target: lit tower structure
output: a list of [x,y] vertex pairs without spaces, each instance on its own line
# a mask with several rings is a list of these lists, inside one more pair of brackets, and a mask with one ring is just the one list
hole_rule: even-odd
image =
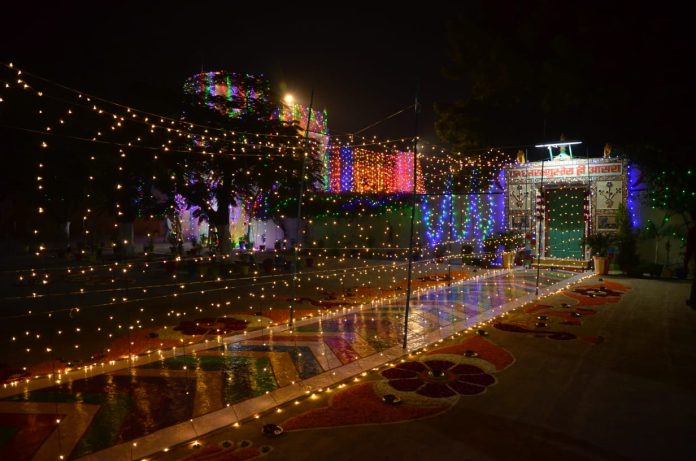
[[[269,80],[262,76],[224,71],[212,71],[195,74],[184,82],[184,93],[192,106],[203,107],[227,116],[230,120],[230,130],[234,124],[234,120],[243,118],[260,120],[264,118],[286,122],[293,122],[298,126],[300,136],[304,136],[307,125],[309,109],[293,100],[286,99],[284,103],[274,98]],[[249,240],[254,240],[254,234],[259,232],[262,242],[273,238],[276,233],[269,223],[255,221],[264,215],[263,193],[255,198],[245,197],[241,205],[232,209],[230,217],[230,235],[234,238],[244,236]],[[328,145],[329,141],[326,111],[312,110],[308,135],[313,142],[312,154],[323,161],[325,177]],[[202,230],[191,212],[188,210],[182,214],[182,230],[186,237],[196,237]],[[194,138],[193,143],[206,143],[202,140]]]
[[[224,71],[210,71],[196,74],[186,79],[183,86],[184,95],[191,107],[202,107],[226,116],[232,121],[233,119],[268,117],[270,101],[270,82],[262,76]],[[201,235],[208,235],[208,224],[196,218],[196,207],[188,208],[184,204],[184,198],[178,197],[181,204],[180,209],[181,229],[183,236],[190,239],[196,239]],[[238,205],[230,210],[230,235],[234,240],[248,233],[249,218],[247,207]],[[195,136],[192,142],[199,147],[209,147],[208,142]],[[185,111],[183,115],[185,121],[189,115]],[[234,124],[230,123],[230,130]]]
[[[323,166],[324,188],[329,182],[328,168],[329,156],[328,112],[325,109],[321,111],[312,109],[309,127],[309,138],[313,141],[315,154],[321,156]],[[286,95],[283,102],[279,107],[278,116],[282,121],[291,122],[297,122],[301,131],[301,136],[305,135],[309,113],[309,108],[297,102],[292,95]]]
[[231,118],[236,118],[253,114],[261,104],[268,104],[270,92],[270,83],[265,77],[248,74],[242,74],[225,71],[213,71],[196,74],[188,78],[184,84],[184,93],[195,98],[199,104],[204,105],[221,113],[225,113]]
[[[274,103],[278,104],[277,109],[273,111],[272,116],[286,122],[296,122],[300,130],[300,135],[304,137],[309,109],[295,100],[292,96],[287,95],[284,101],[271,101],[270,83],[265,77],[248,74],[243,74],[226,71],[212,71],[197,74],[188,78],[184,85],[184,93],[188,96],[193,97],[196,102],[219,112],[227,114],[230,118],[247,117],[257,112],[259,107]],[[316,155],[321,155],[324,166],[325,185],[328,183],[327,167],[329,138],[328,131],[328,115],[326,110],[321,111],[312,109],[309,130],[309,137],[314,141]]]

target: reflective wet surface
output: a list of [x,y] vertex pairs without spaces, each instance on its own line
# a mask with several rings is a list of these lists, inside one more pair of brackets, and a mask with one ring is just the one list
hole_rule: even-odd
[[[142,365],[12,396],[0,402],[0,447],[9,459],[30,459],[58,427],[63,450],[74,458],[134,439],[172,425],[266,393],[311,377],[401,344],[403,340],[405,311],[404,300],[361,308],[356,311],[321,319],[299,326],[295,330],[260,335],[243,341],[222,345],[214,342],[211,348],[169,357]],[[408,329],[409,348],[425,346],[428,333],[464,320],[474,325],[479,314],[535,292],[537,281],[537,271],[515,271],[415,294],[412,299]],[[547,287],[571,277],[575,273],[558,271],[540,271],[539,287]],[[82,424],[55,424],[66,416],[66,407],[57,404],[68,404],[73,418]]]

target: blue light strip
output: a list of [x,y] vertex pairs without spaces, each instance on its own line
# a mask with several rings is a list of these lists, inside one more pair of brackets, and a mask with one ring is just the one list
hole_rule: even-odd
[[341,179],[341,183],[340,188],[341,192],[349,192],[353,190],[353,173],[352,150],[348,147],[340,147]]
[[[449,225],[450,213],[452,200],[451,189],[451,181],[448,180],[445,186],[446,194],[439,198],[440,202],[440,211],[436,223],[433,223],[432,211],[435,207],[429,206],[430,197],[428,197],[422,202],[421,207],[426,237],[429,247],[433,247],[440,243],[449,239],[445,232]],[[433,199],[438,201],[438,198]]]
[[627,164],[627,207],[632,227],[634,230],[639,228],[640,224],[640,212],[639,214],[640,207],[638,206],[640,190],[641,189],[640,184],[642,184],[640,172],[635,164]]
[[498,177],[498,181],[497,185],[499,185],[500,189],[494,200],[494,208],[497,214],[497,224],[496,229],[501,231],[507,229],[508,223],[505,204],[506,180],[505,169],[501,168]]

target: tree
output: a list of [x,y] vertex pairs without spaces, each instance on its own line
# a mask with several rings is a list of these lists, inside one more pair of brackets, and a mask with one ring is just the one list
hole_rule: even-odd
[[677,164],[662,161],[660,165],[647,165],[648,173],[648,204],[653,207],[671,210],[673,214],[691,214],[692,221],[696,221],[696,170],[692,167],[683,167]]
[[623,271],[628,272],[634,269],[638,264],[639,260],[637,252],[637,233],[633,230],[629,214],[627,208],[621,203],[617,212],[617,227],[616,240],[618,248],[617,263]]
[[[114,137],[114,141],[129,145],[118,149],[118,154],[110,157],[111,169],[115,183],[106,185],[109,211],[115,215],[120,228],[119,236],[121,241],[128,241],[126,248],[129,253],[133,250],[134,238],[134,223],[136,219],[151,216],[161,217],[176,206],[168,175],[167,162],[159,160],[162,156],[163,152],[139,148],[138,143],[132,143],[136,139],[145,140],[145,144],[150,147],[159,144],[166,147],[173,134],[164,127],[177,118],[180,107],[180,99],[177,93],[161,86],[156,86],[140,81],[131,81],[124,85],[121,100],[138,108],[140,120],[130,120],[126,118]],[[142,118],[148,113],[170,116],[165,118],[154,116],[155,121],[159,120],[159,127],[153,130],[149,124],[144,124]],[[182,128],[176,123],[177,130]]]
[[[186,93],[184,119],[189,122],[210,127],[206,135],[191,133],[187,139],[188,145],[179,147],[190,149],[191,153],[182,161],[171,164],[172,170],[170,176],[174,178],[174,191],[182,196],[188,205],[199,207],[196,213],[216,230],[220,250],[227,254],[232,247],[229,228],[230,208],[238,205],[243,200],[254,201],[263,196],[282,197],[298,193],[305,149],[297,122],[283,122],[277,115],[278,99],[274,98],[269,89],[261,80],[247,76],[248,80],[241,81],[248,88],[254,87],[254,98],[248,94],[233,97],[192,91]],[[305,159],[305,186],[310,187],[320,181],[321,162],[318,157],[308,152]]]
[[151,153],[134,149],[128,150],[120,149],[119,153],[110,155],[113,182],[107,181],[103,183],[103,192],[107,199],[107,206],[119,224],[119,245],[123,242],[128,254],[132,253],[134,248],[134,223],[137,218],[153,214],[161,215],[169,200],[160,200],[156,195],[155,186],[158,182],[157,178],[164,173],[160,170],[160,164]]
[[661,243],[664,241],[667,250],[671,238],[677,238],[683,240],[685,236],[685,230],[679,226],[670,224],[671,216],[666,214],[658,224],[649,219],[641,233],[641,236],[646,239],[653,239],[655,243],[653,263],[658,265],[658,259]]
[[688,118],[679,118],[680,108],[692,106],[694,97],[689,80],[690,73],[682,68],[684,57],[693,55],[693,44],[683,18],[666,14],[655,17],[653,7],[635,4],[628,8],[621,4],[589,5],[539,1],[508,4],[502,10],[498,3],[482,2],[470,7],[463,16],[453,21],[450,26],[452,61],[446,70],[446,76],[463,81],[470,91],[466,99],[438,105],[437,133],[445,140],[462,149],[491,146],[532,145],[540,141],[557,140],[561,132],[600,149],[606,141],[637,157],[644,146],[654,146],[664,155],[686,162],[686,151],[693,151],[693,141],[684,136],[690,132]]
[[36,243],[57,243],[64,248],[71,245],[71,225],[75,219],[80,219],[92,200],[90,178],[93,174],[94,165],[90,163],[91,146],[78,138],[93,126],[88,122],[72,123],[65,104],[61,99],[44,97],[42,92],[34,87],[34,82],[30,81],[26,88],[16,87],[3,96],[3,109],[0,113],[0,121],[7,131],[3,130],[3,167],[0,171],[0,200],[3,204],[3,222],[12,222],[12,230],[8,234],[17,239],[29,241],[29,236],[34,235]]

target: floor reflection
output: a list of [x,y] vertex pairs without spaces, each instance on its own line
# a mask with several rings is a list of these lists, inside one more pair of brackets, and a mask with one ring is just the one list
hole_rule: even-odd
[[[56,413],[47,410],[39,415],[22,414],[29,403],[69,403],[78,408],[82,405],[95,405],[98,409],[86,422],[86,428],[71,452],[73,458],[151,433],[160,429],[314,376],[402,343],[404,332],[405,306],[403,301],[386,303],[297,327],[295,331],[261,336],[225,346],[169,358],[133,368],[79,380],[5,399],[8,404],[16,405],[16,414],[0,413],[0,446],[9,459],[28,459],[55,428]],[[453,286],[434,289],[415,296],[409,313],[408,348],[419,348],[426,345],[429,333],[477,315],[534,292],[537,284],[537,271],[514,271]],[[575,274],[569,272],[541,271],[538,278],[540,287],[550,286]]]

